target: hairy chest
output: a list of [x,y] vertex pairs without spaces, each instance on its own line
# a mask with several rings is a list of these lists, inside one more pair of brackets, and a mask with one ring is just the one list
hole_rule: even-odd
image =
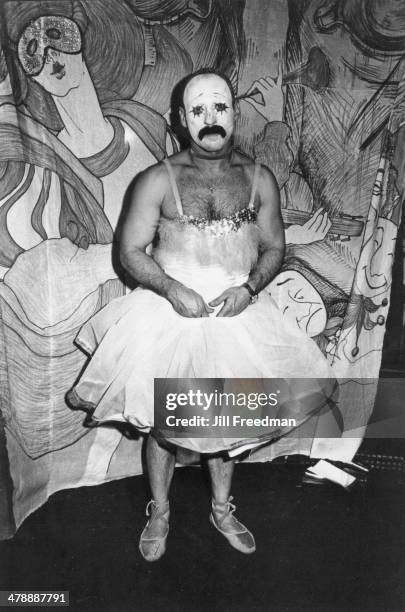
[[[200,176],[196,173],[184,175],[178,178],[177,183],[183,210],[183,214],[215,220],[229,215],[248,206],[251,193],[251,184],[245,176],[235,172],[217,176]],[[170,217],[177,212],[173,194],[169,193],[166,199],[166,214]]]

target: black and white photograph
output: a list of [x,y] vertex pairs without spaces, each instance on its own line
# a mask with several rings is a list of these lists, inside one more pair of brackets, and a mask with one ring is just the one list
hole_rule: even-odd
[[0,609],[61,607],[109,612],[399,612],[405,609],[405,432],[405,0],[0,0]]

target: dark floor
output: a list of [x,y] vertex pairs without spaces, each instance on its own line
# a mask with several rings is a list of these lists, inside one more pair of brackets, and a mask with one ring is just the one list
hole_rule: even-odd
[[166,555],[156,564],[147,564],[138,553],[138,537],[145,521],[144,510],[147,499],[144,477],[136,477],[97,486],[59,492],[51,497],[48,503],[26,520],[13,539],[0,543],[2,562],[0,589],[69,590],[72,610],[96,609],[117,612],[130,610],[138,612],[259,611],[399,611],[405,609],[405,528],[405,471],[384,466],[371,471],[366,482],[350,493],[332,484],[324,486],[300,484],[305,467],[302,463],[242,464],[236,466],[233,491],[240,519],[252,529],[257,539],[257,553],[248,557],[234,551],[208,521],[208,494],[202,470],[194,466],[176,470],[172,491],[172,525]]

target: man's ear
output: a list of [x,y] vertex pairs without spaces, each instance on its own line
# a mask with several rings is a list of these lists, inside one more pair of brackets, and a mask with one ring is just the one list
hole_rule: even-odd
[[235,100],[234,107],[234,114],[235,118],[239,118],[240,112],[240,107],[239,100]]
[[185,128],[187,128],[187,125],[185,115],[185,111],[183,107],[179,107],[179,113],[180,121],[181,125]]

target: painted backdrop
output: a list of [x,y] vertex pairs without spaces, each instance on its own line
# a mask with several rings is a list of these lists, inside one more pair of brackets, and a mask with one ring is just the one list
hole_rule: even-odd
[[59,0],[39,1],[6,1],[1,4],[0,113],[0,375],[1,404],[13,487],[13,509],[17,526],[52,493],[63,488],[94,484],[142,472],[141,440],[130,430],[113,426],[87,428],[83,413],[68,409],[64,397],[86,361],[73,342],[79,327],[106,303],[128,290],[117,261],[115,237],[125,192],[136,173],[176,150],[179,145],[169,123],[172,88],[185,74],[204,66],[220,69],[231,78],[240,101],[235,145],[273,170],[281,191],[287,250],[282,270],[267,288],[291,325],[301,327],[318,345],[342,382],[336,438],[291,436],[262,449],[250,459],[265,460],[293,451],[350,461],[358,447],[372,411],[390,297],[391,269],[404,189],[404,99],[405,9],[402,3],[373,0]]

